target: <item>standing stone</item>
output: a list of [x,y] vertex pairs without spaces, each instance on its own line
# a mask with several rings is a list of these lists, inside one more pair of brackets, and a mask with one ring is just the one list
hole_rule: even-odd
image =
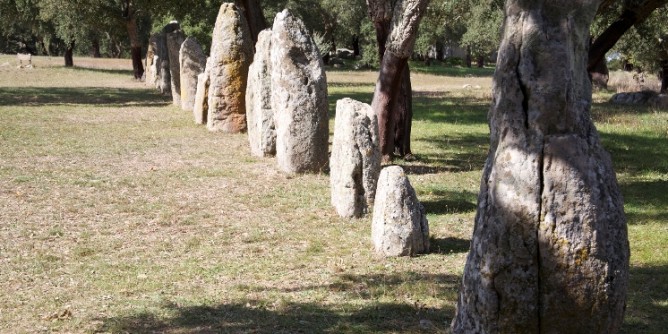
[[328,161],[328,120],[327,83],[322,61],[317,46],[302,22],[285,10],[276,15],[272,31],[272,50],[271,54],[272,78],[272,109],[274,110],[277,136],[277,162],[280,169],[288,173],[318,172],[326,168]]
[[171,78],[169,66],[169,59],[167,47],[166,33],[162,32],[155,35],[155,53],[154,57],[155,75],[155,80],[154,82],[156,89],[162,93],[167,95],[171,94]]
[[505,23],[494,76],[493,102],[489,110],[490,148],[483,171],[471,247],[464,270],[456,314],[452,324],[452,333],[616,333],[623,323],[629,268],[629,247],[622,200],[610,157],[602,146],[591,117],[592,87],[587,71],[590,25],[600,5],[600,0],[564,1],[542,0],[506,0],[505,5]]
[[272,156],[276,154],[276,135],[273,112],[271,108],[271,61],[270,57],[271,45],[271,30],[266,29],[259,33],[254,59],[249,69],[248,82],[246,93],[246,103],[249,141],[252,154],[259,157]]
[[157,38],[156,33],[150,36],[148,45],[147,49],[145,69],[145,85],[156,86],[157,72],[156,62],[157,56],[156,54],[157,50]]
[[373,206],[376,188],[376,184],[380,170],[381,157],[379,147],[377,117],[370,105],[346,98],[338,101],[337,100],[334,137],[330,165],[331,204],[336,208],[338,214],[343,217],[359,217]]
[[180,66],[181,106],[183,110],[190,111],[194,110],[195,97],[198,83],[198,75],[203,73],[205,69],[207,58],[203,51],[201,46],[194,37],[188,37],[182,44],[179,54]]
[[210,72],[210,83],[208,95],[208,111],[207,128],[211,131],[220,131],[228,133],[238,133],[246,130],[246,117],[245,96],[248,71],[253,55],[252,39],[245,19],[238,7],[231,3],[223,3],[220,8],[213,33],[210,63],[207,67]]
[[175,30],[175,31],[167,34],[167,43],[168,53],[171,84],[171,90],[173,102],[174,105],[181,106],[181,87],[179,53],[182,45],[185,39],[185,34],[180,30]]
[[376,252],[380,255],[387,256],[412,256],[429,251],[429,230],[428,223],[423,206],[418,200],[415,192],[400,166],[390,166],[383,169],[380,174],[375,200],[372,223],[372,238]]
[[194,103],[194,107],[193,111],[194,119],[196,124],[207,124],[208,106],[208,99],[207,99],[210,82],[210,77],[209,73],[206,69],[205,72],[198,75],[197,88]]

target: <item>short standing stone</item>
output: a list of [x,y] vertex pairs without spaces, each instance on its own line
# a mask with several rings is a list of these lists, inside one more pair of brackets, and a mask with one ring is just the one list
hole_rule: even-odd
[[248,133],[251,153],[256,156],[262,157],[275,155],[276,149],[276,135],[274,121],[274,116],[271,106],[271,65],[270,61],[271,41],[271,30],[265,30],[259,33],[254,59],[249,69],[248,82],[246,92],[246,100]]
[[194,37],[187,37],[181,46],[179,57],[180,61],[181,106],[183,110],[189,111],[193,112],[198,81],[198,75],[204,72],[207,59],[203,51],[201,46]]
[[253,53],[252,39],[246,20],[238,7],[231,3],[223,3],[220,8],[213,33],[211,50],[210,63],[206,66],[210,73],[210,83],[208,95],[208,111],[207,128],[212,131],[222,131],[228,133],[238,133],[246,130],[246,116],[245,97],[248,69],[252,61]]
[[197,88],[195,97],[193,113],[194,117],[195,124],[207,124],[208,104],[208,98],[207,100],[209,85],[209,72],[205,70],[205,72],[198,75]]
[[279,168],[287,173],[318,172],[326,168],[328,161],[328,122],[327,83],[321,57],[314,41],[301,21],[285,10],[277,14],[273,24],[271,61],[272,71],[272,106],[275,116],[277,139],[276,157]]
[[376,189],[376,184],[380,170],[381,157],[378,139],[378,132],[377,117],[370,105],[346,98],[337,101],[334,135],[330,165],[331,204],[336,208],[338,214],[343,217],[359,217],[373,206]]
[[180,69],[179,53],[181,48],[181,46],[185,39],[185,35],[180,29],[167,34],[167,43],[171,81],[171,90],[173,102],[174,105],[181,106]]
[[424,208],[418,200],[414,190],[401,167],[397,166],[391,166],[383,169],[380,174],[373,212],[372,233],[372,238],[376,252],[384,256],[413,256],[420,253],[426,253],[429,249],[429,230]]

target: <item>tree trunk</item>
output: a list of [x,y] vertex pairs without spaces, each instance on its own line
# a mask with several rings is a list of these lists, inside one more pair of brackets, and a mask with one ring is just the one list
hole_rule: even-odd
[[74,66],[73,61],[73,50],[75,46],[75,42],[73,39],[67,46],[66,51],[64,57],[65,67],[72,67]]
[[607,89],[607,85],[609,78],[609,70],[606,62],[603,58],[599,63],[594,65],[589,71],[589,74],[593,85],[598,88]]
[[484,56],[481,55],[477,57],[477,67],[479,68],[483,68],[484,66]]
[[91,42],[91,56],[94,58],[101,58],[100,45],[100,43],[99,38],[95,37],[97,38],[93,38]]
[[655,9],[668,3],[668,0],[648,0],[646,1],[629,2],[632,3],[624,9],[617,20],[610,25],[603,33],[596,38],[589,50],[588,69],[591,72],[599,62],[604,61],[605,54],[613,47],[626,31],[636,24],[644,21]]
[[395,107],[395,112],[396,116],[394,122],[395,133],[394,138],[394,153],[401,157],[410,158],[412,155],[410,139],[411,135],[412,117],[412,87],[410,77],[410,70],[408,65],[406,65],[401,76],[401,84],[397,104]]
[[253,39],[253,45],[257,44],[258,35],[261,31],[267,28],[267,23],[265,18],[260,4],[258,0],[235,0],[236,4],[243,9],[244,15],[249,26],[251,35]]
[[360,55],[360,41],[359,36],[355,35],[353,35],[351,43],[352,45],[353,51],[353,55],[356,57]]
[[465,64],[467,68],[471,68],[472,66],[472,62],[471,47],[469,46],[468,45],[466,49]]
[[141,79],[144,73],[144,67],[143,69],[141,50],[142,52],[142,43],[139,34],[137,25],[136,16],[132,10],[128,11],[128,15],[129,14],[126,18],[126,26],[131,46],[131,55],[133,68],[134,78],[138,80]]
[[[378,45],[379,58],[381,59],[381,68],[372,103],[372,107],[378,116],[380,145],[384,162],[391,161],[395,148],[403,157],[412,154],[410,147],[410,139],[412,116],[412,94],[409,70],[407,64],[413,48],[420,20],[426,9],[427,0],[409,0],[397,1],[393,10],[389,1],[381,0],[367,0],[369,14],[374,24]],[[394,29],[400,29],[404,34],[398,33],[390,35]],[[395,50],[391,55],[386,52],[387,47]],[[390,26],[394,16],[394,26]]]
[[661,86],[660,93],[665,95],[668,91],[668,60],[662,60],[661,63],[662,70],[661,71]]
[[587,72],[587,56],[589,27],[599,4],[598,0],[564,1],[539,1],[507,0],[505,28],[500,48],[494,80],[493,102],[489,114],[491,145],[483,172],[471,247],[465,268],[456,314],[452,325],[453,333],[616,333],[622,324],[628,283],[629,249],[622,200],[609,156],[601,146],[598,134],[591,119],[591,85]]

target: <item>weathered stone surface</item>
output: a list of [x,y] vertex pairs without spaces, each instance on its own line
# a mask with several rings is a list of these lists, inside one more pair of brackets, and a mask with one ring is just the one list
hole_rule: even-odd
[[507,0],[505,6],[506,16],[494,80],[494,99],[489,114],[491,146],[483,171],[471,247],[464,271],[456,315],[452,324],[453,333],[616,333],[622,324],[628,280],[629,252],[623,204],[610,158],[603,148],[590,116],[592,89],[587,72],[589,27],[599,5],[599,1],[539,1]]
[[207,124],[208,108],[208,91],[210,83],[210,77],[209,72],[205,70],[205,72],[198,75],[197,88],[194,103],[193,114],[195,123],[204,125]]
[[170,74],[171,92],[174,105],[181,106],[181,92],[180,65],[179,56],[181,47],[186,37],[184,33],[180,30],[176,30],[166,34]]
[[154,83],[156,88],[163,94],[167,95],[171,94],[171,78],[169,64],[169,59],[166,34],[162,32],[154,35],[155,39],[154,59],[155,75]]
[[245,19],[240,10],[236,5],[229,3],[223,3],[220,8],[213,33],[210,62],[207,68],[210,72],[210,82],[208,98],[208,113],[207,128],[212,131],[220,131],[228,133],[238,133],[246,130],[246,116],[245,97],[248,69],[252,61],[253,53],[252,39]]
[[376,183],[380,172],[381,158],[378,137],[378,130],[377,117],[370,105],[346,98],[337,102],[334,134],[330,164],[331,203],[336,209],[338,214],[343,217],[358,217],[367,212],[374,202],[376,189]]
[[372,238],[376,253],[385,256],[412,256],[429,251],[429,230],[428,223],[423,206],[418,200],[415,192],[404,172],[400,166],[390,166],[382,169],[379,177],[373,212],[372,229]]
[[655,91],[643,91],[639,92],[626,92],[614,94],[609,101],[614,104],[631,105],[651,105],[657,97],[658,95]]
[[327,83],[322,61],[316,45],[302,22],[285,10],[276,15],[272,31],[272,50],[271,54],[272,78],[272,108],[274,112],[277,137],[276,150],[277,163],[280,169],[288,173],[319,172],[326,168],[328,161],[328,122]]
[[205,69],[207,58],[203,51],[201,46],[194,37],[187,37],[181,46],[179,54],[180,66],[181,109],[188,111],[193,111],[194,107],[198,81],[198,75],[203,73]]
[[276,134],[274,120],[274,114],[271,108],[271,60],[270,56],[271,48],[271,30],[266,30],[259,32],[254,59],[249,69],[248,80],[246,95],[247,120],[249,141],[252,154],[260,157],[271,156],[275,155],[276,149]]
[[157,73],[157,69],[156,62],[157,57],[156,53],[157,49],[157,38],[156,33],[150,36],[148,45],[147,49],[145,69],[145,84],[151,86],[156,86]]

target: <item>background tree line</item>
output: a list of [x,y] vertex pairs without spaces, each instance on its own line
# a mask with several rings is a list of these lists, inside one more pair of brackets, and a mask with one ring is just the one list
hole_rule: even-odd
[[[173,0],[0,0],[0,18],[4,23],[0,36],[0,53],[24,52],[38,55],[65,56],[66,65],[72,65],[72,54],[100,57],[140,57],[144,55],[148,38],[152,31],[159,31],[167,22],[178,20],[186,34],[194,36],[208,49],[212,30],[221,0],[194,1],[187,4]],[[665,0],[606,0],[600,6],[592,28],[592,49],[590,53],[590,71],[606,74],[608,70],[601,65],[608,63],[614,68],[631,67],[658,74],[668,71],[668,9]],[[422,21],[413,57],[425,61],[449,59],[450,64],[483,66],[487,62],[493,62],[500,39],[503,17],[504,0],[431,0],[426,14]],[[379,63],[374,26],[368,15],[366,0],[254,0],[270,23],[273,16],[285,7],[300,16],[317,37],[324,49],[348,48],[368,66],[377,67]]]

